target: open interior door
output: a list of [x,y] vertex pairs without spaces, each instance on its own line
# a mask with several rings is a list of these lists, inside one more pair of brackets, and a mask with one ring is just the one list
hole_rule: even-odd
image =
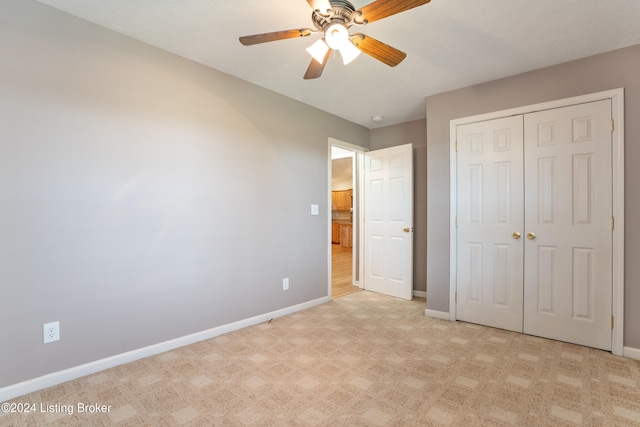
[[410,300],[413,294],[413,254],[413,165],[411,144],[399,146],[369,152],[364,154],[364,179],[363,188],[364,210],[364,289]]

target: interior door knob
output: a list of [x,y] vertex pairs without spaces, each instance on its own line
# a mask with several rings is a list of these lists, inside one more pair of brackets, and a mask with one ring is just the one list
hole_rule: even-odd
[[408,227],[407,227],[402,230],[406,233],[410,233],[412,230],[412,228]]
[[512,237],[517,240],[520,239],[521,235],[522,234],[521,233],[517,232],[517,231],[513,233]]
[[530,232],[527,234],[527,238],[530,240],[535,240],[536,238],[536,234],[532,232]]

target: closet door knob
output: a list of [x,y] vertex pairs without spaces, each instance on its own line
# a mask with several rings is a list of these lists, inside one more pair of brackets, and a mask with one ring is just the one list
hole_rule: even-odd
[[512,237],[517,240],[520,239],[521,235],[522,234],[521,233],[517,232],[517,231],[513,233]]
[[536,234],[532,232],[530,232],[527,234],[527,238],[530,240],[535,240],[536,238]]

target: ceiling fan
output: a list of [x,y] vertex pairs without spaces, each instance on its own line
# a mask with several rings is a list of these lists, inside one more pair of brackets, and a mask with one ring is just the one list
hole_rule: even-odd
[[429,3],[431,0],[377,0],[357,10],[348,0],[306,0],[313,10],[312,21],[316,29],[307,28],[288,30],[239,37],[240,42],[246,46],[286,39],[304,37],[320,32],[324,33],[324,37],[313,44],[307,50],[313,57],[303,79],[314,79],[320,77],[332,51],[340,51],[344,64],[348,64],[362,52],[392,67],[397,65],[404,60],[407,54],[399,50],[362,33],[349,34],[349,29],[353,26],[363,26],[367,24],[410,9]]

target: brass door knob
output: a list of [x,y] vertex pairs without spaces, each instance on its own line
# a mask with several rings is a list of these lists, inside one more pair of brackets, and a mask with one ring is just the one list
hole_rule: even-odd
[[411,228],[409,227],[407,227],[402,230],[406,233],[410,233],[411,232]]
[[532,232],[530,232],[527,234],[527,238],[530,240],[535,240],[536,238],[536,234]]
[[517,232],[517,231],[513,233],[512,237],[517,240],[520,239],[521,235],[522,234],[521,233]]

